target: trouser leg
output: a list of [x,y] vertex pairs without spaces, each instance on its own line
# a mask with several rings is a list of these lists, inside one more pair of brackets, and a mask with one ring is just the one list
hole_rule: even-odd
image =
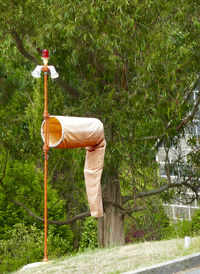
[[86,186],[86,190],[89,204],[90,208],[91,216],[99,218],[99,217],[103,216],[102,191],[101,193],[101,178],[103,167],[104,158],[106,143],[105,139],[104,138],[97,146],[93,147],[89,147],[85,148],[87,149],[85,164],[84,173]]

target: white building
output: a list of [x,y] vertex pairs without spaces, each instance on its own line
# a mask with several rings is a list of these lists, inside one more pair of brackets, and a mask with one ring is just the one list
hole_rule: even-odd
[[[196,140],[198,145],[200,138],[200,111],[198,110],[195,115],[192,125],[188,125],[184,135],[169,149],[165,148],[164,144],[161,145],[157,156],[157,161],[159,164],[159,177],[164,180],[171,180],[172,183],[177,183],[189,180],[190,172],[195,172],[195,168],[191,168],[190,162],[189,158],[191,153],[195,151],[190,142],[191,139]],[[190,189],[185,187],[185,191],[180,192],[177,187],[177,193],[175,189],[175,196],[173,200],[168,203],[164,203],[165,210],[171,218],[175,220],[180,219],[190,219],[193,214],[195,210],[200,209],[200,203],[198,203],[197,199],[194,199],[196,196],[194,192]],[[192,100],[195,102],[199,91],[195,89]],[[194,180],[199,181],[198,171]]]

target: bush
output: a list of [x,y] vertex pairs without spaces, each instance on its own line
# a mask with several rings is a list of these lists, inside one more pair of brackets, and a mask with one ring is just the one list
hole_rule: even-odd
[[52,225],[50,225],[48,229],[48,255],[49,259],[56,257],[59,257],[73,252],[73,243],[74,235],[70,227],[68,226],[62,226],[56,227]]
[[129,219],[126,223],[126,233],[125,242],[127,243],[145,241],[159,240],[165,238],[167,234],[169,234],[170,221],[159,199],[153,198],[155,199],[153,199],[149,201],[147,209],[145,211],[139,212],[134,215],[134,222],[133,219]]
[[[42,261],[44,253],[44,231],[39,229],[34,225],[27,227],[23,223],[19,223],[14,225],[12,229],[7,232],[3,240],[0,241],[0,273],[7,273],[13,271],[15,271],[24,265],[38,261]],[[66,226],[66,238],[62,237],[58,234],[54,235],[55,228],[53,226],[49,226],[48,233],[48,256],[51,260],[51,258],[59,256],[64,255],[71,252],[72,250],[73,234],[68,226]]]
[[187,220],[183,219],[184,220],[179,220],[171,225],[171,232],[169,235],[170,238],[182,238],[186,236],[190,236],[191,237],[195,235],[199,235],[200,233],[200,210],[197,210],[193,215],[191,220]]
[[29,229],[22,224],[18,223],[19,224],[14,225],[13,229],[8,231],[5,236],[6,239],[0,241],[0,272],[5,273],[16,270],[20,267],[28,263],[34,262],[42,259],[43,253],[43,236],[42,232],[38,230],[35,226],[31,226]]
[[182,238],[186,236],[193,236],[192,226],[192,222],[190,220],[186,220],[184,219],[182,220],[178,220],[175,224],[174,222],[171,226],[171,234],[168,236],[171,238]]
[[191,221],[192,229],[192,230],[194,234],[200,234],[200,210],[196,210],[192,217],[192,223]]
[[83,225],[83,231],[81,234],[79,249],[79,252],[82,252],[88,249],[93,249],[97,247],[98,247],[97,227],[97,222],[95,218],[90,217],[86,219]]

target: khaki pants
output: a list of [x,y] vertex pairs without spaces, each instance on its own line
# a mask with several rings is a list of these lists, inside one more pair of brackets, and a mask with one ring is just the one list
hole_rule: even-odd
[[[104,130],[103,125],[99,119],[93,118],[72,117],[64,116],[50,116],[48,121],[49,143],[49,147],[62,148],[71,148],[86,147],[87,152],[86,155],[84,172],[86,187],[87,196],[90,207],[91,216],[95,217],[99,217],[103,216],[102,194],[101,191],[101,178],[103,167],[104,158],[106,143],[104,136]],[[41,134],[44,142],[45,138],[45,131],[44,133],[45,122],[43,122],[41,129]]]

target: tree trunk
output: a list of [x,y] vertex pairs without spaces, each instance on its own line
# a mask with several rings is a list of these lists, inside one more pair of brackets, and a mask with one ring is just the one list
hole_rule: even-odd
[[124,216],[120,210],[120,209],[116,207],[112,204],[110,203],[118,204],[120,207],[122,204],[122,198],[120,188],[120,186],[118,182],[112,182],[107,184],[105,189],[103,191],[103,198],[106,200],[111,202],[112,203],[106,202],[104,202],[104,215],[103,217],[98,219],[98,236],[99,246],[102,247],[106,247],[122,245],[125,243],[124,236]]

